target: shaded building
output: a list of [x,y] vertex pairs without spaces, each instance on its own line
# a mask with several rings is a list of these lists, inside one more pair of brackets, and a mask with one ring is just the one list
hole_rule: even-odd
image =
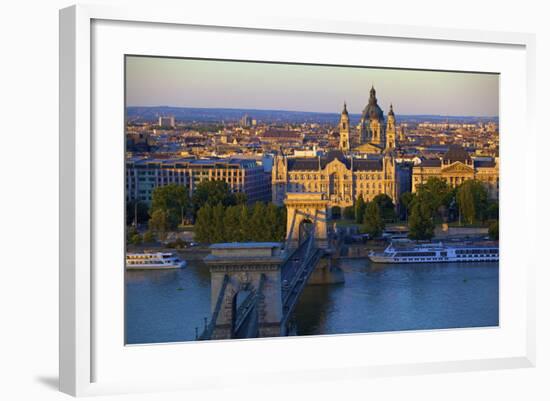
[[431,177],[439,178],[444,180],[453,188],[458,186],[467,180],[476,179],[484,184],[488,192],[489,197],[493,199],[498,199],[499,189],[499,158],[479,159],[472,158],[468,152],[462,147],[458,145],[451,145],[448,150],[442,157],[423,160],[420,164],[413,167],[412,178],[412,192],[416,191],[419,185],[423,184]]
[[394,203],[398,203],[400,194],[404,191],[403,183],[410,182],[410,168],[402,169],[390,152],[376,157],[368,158],[359,158],[346,155],[341,150],[334,150],[329,152],[324,156],[302,158],[279,155],[275,157],[272,173],[272,201],[281,206],[287,192],[320,192],[326,194],[330,207],[338,206],[343,207],[352,206],[361,195],[366,202],[372,200],[376,195],[385,194],[391,197]]
[[126,133],[126,151],[131,152],[143,152],[143,153],[151,151],[151,142],[149,133],[146,131],[130,131]]
[[233,158],[229,159],[161,159],[131,158],[126,161],[126,201],[138,200],[150,205],[153,191],[156,187],[171,184],[181,185],[187,187],[191,196],[198,184],[205,181],[220,180],[226,182],[232,192],[242,192],[246,194],[249,203],[260,201],[269,201],[271,197],[270,175],[265,173],[263,167],[254,160]]

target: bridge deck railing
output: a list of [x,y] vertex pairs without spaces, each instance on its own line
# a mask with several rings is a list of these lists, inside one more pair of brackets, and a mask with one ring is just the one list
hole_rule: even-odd
[[297,275],[295,280],[285,293],[283,300],[283,315],[282,324],[286,324],[290,316],[296,305],[300,295],[306,285],[306,284],[316,265],[324,253],[321,249],[315,249],[305,262],[303,267]]

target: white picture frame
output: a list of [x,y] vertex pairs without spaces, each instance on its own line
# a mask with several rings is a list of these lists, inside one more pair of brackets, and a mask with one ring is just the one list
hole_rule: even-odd
[[[110,156],[93,135],[100,109],[92,100],[97,94],[91,80],[102,68],[93,57],[105,42],[98,32],[98,42],[93,42],[94,24],[105,20],[110,33],[133,29],[135,34],[144,28],[158,30],[191,27],[250,35],[260,32],[270,41],[269,35],[283,34],[287,36],[346,40],[381,39],[388,42],[411,41],[447,46],[479,48],[512,49],[508,56],[517,69],[514,73],[510,68],[510,79],[503,84],[501,96],[507,96],[516,87],[521,110],[512,116],[506,98],[502,98],[501,116],[505,127],[523,130],[522,140],[534,142],[534,34],[494,32],[370,24],[357,22],[303,20],[268,18],[249,20],[228,20],[214,16],[188,15],[184,11],[153,8],[113,8],[106,6],[79,5],[60,10],[60,390],[73,395],[86,395],[174,389],[202,389],[211,386],[234,385],[230,370],[209,371],[202,363],[189,370],[184,380],[168,375],[149,376],[148,380],[131,379],[132,370],[116,365],[121,373],[110,372],[103,374],[101,368],[111,356],[108,351],[108,319],[105,315],[96,293],[105,276],[93,271],[99,261],[114,254],[98,252],[97,234],[103,225],[98,220],[103,212],[97,198],[102,182],[97,180],[98,156],[110,163]],[[221,354],[234,360],[246,355],[266,354],[272,356],[274,363],[271,369],[256,365],[254,371],[234,363],[235,374],[248,374],[259,382],[291,381],[298,371],[302,380],[348,377],[358,378],[374,376],[535,366],[535,296],[533,244],[515,237],[512,228],[525,223],[527,230],[534,232],[536,210],[528,205],[523,191],[515,191],[503,184],[501,216],[511,223],[501,225],[502,264],[520,263],[520,272],[510,270],[512,281],[501,281],[501,313],[516,313],[514,322],[492,330],[449,330],[413,333],[390,333],[343,336],[323,336],[305,339],[268,339],[207,344],[177,344],[142,347],[126,347],[120,342],[120,357],[135,365],[139,361],[167,361],[164,369],[170,369],[169,358],[184,349],[190,361]],[[423,360],[412,354],[392,357],[383,353],[367,361],[353,359],[353,355],[335,358],[342,346],[363,347],[368,341],[392,344],[407,343],[416,348],[440,341],[471,341],[473,345],[485,340],[497,344],[494,349],[474,350],[463,358],[444,355]],[[503,183],[531,185],[534,179],[526,172],[537,163],[534,155],[525,158],[527,150],[515,149],[506,143],[507,132],[503,128]],[[312,363],[297,364],[293,369],[285,369],[283,361],[274,361],[275,356],[290,349],[295,353],[305,352],[312,356]],[[325,350],[327,362],[321,363],[313,358],[321,350]],[[118,32],[112,48],[123,39]],[[505,246],[513,241],[520,250]],[[113,52],[113,60],[119,56],[119,49]],[[114,280],[112,292],[121,282]],[[116,237],[116,231],[103,235]],[[113,364],[123,361],[112,359]]]

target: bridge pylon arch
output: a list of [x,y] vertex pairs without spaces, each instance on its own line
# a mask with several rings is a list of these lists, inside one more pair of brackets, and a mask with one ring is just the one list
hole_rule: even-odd
[[[210,267],[211,289],[211,321],[200,339],[215,339],[265,337],[277,337],[281,335],[282,305],[281,264],[285,259],[281,249],[281,243],[271,242],[249,242],[247,243],[222,243],[210,245],[211,254],[203,260]],[[250,295],[243,301],[240,307],[236,307],[236,297],[239,293],[246,291]]]
[[298,247],[301,239],[300,234],[300,229],[303,222],[308,221],[313,223],[312,231],[315,237],[316,247],[325,249],[328,248],[328,232],[327,227],[328,209],[329,201],[324,193],[298,192],[288,192],[284,201],[287,211],[287,230],[286,243],[285,247],[290,249]]

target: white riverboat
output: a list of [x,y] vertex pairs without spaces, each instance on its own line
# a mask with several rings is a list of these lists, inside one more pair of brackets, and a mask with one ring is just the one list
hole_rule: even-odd
[[126,269],[130,270],[161,269],[174,269],[186,267],[186,262],[182,260],[176,255],[170,252],[147,252],[143,253],[126,253]]
[[417,245],[413,247],[408,246],[398,246],[392,243],[382,252],[376,252],[372,251],[367,255],[371,261],[377,263],[435,263],[458,262],[495,262],[499,260],[499,250],[498,245],[492,244],[452,244],[434,243]]

